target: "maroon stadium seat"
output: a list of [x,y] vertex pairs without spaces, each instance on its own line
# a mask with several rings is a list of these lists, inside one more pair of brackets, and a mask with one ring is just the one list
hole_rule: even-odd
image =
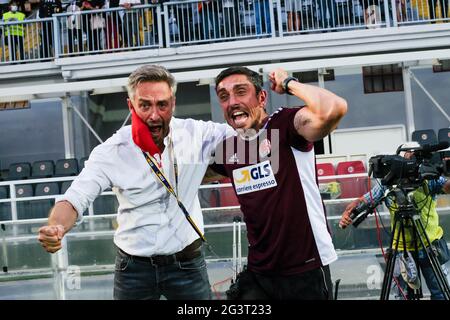
[[[367,191],[367,186],[366,184],[367,178],[361,177],[354,177],[350,178],[342,178],[338,179],[341,187],[341,198],[352,198],[359,197]],[[360,159],[355,161],[347,161],[339,162],[336,167],[337,175],[355,174],[360,173],[365,173],[366,171],[364,164]]]
[[[215,193],[211,193],[211,197],[210,204],[211,202],[211,207],[218,207],[235,206],[239,206],[239,202],[238,201],[234,190],[232,186],[230,187],[222,188],[218,188],[219,192]],[[230,178],[226,178],[219,181],[221,184],[230,183],[232,183],[231,182]]]

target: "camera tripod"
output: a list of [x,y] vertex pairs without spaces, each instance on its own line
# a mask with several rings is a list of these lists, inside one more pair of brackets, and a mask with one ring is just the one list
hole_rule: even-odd
[[[433,248],[414,204],[412,197],[412,192],[408,193],[406,197],[403,190],[397,189],[395,192],[398,205],[398,209],[394,215],[394,220],[391,237],[387,263],[382,286],[380,300],[388,300],[393,276],[395,263],[398,251],[399,241],[402,237],[403,249],[402,255],[407,255],[406,241],[405,236],[405,228],[411,228],[412,236],[415,248],[415,253],[411,252],[414,259],[417,264],[419,243],[424,250],[440,289],[444,296],[445,300],[450,300],[450,287],[442,270],[436,253]],[[422,285],[417,289],[413,289],[408,286],[408,300],[417,300],[423,297],[422,290]],[[417,265],[417,276],[420,280],[420,267]]]

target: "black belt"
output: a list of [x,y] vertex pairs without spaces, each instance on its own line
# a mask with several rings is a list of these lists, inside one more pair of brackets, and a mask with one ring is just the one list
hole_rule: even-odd
[[121,253],[128,256],[134,260],[152,264],[153,265],[162,266],[172,264],[176,262],[183,262],[191,260],[200,256],[201,252],[200,248],[202,243],[201,239],[198,239],[186,247],[182,250],[174,254],[168,255],[159,255],[148,257],[134,256],[129,254],[125,252],[119,248]]

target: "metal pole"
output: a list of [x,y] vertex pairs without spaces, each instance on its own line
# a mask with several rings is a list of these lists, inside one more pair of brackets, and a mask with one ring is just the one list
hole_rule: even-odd
[[124,127],[128,121],[131,115],[131,112],[129,112],[126,118],[122,124],[120,128]]
[[[283,25],[282,16],[281,5],[281,1],[279,0],[276,1],[277,19],[279,33],[278,36],[281,37],[285,36],[284,35]],[[276,32],[275,29],[272,30],[273,34],[277,33]]]
[[[10,201],[11,209],[11,219],[13,222],[18,220],[18,215],[16,197],[16,188],[15,184],[12,183],[9,185],[10,189],[10,195],[11,203]],[[16,236],[17,236],[18,232],[18,227],[15,223],[13,226],[13,235]]]
[[[325,89],[325,84],[324,75],[328,73],[327,72],[325,68],[319,68],[318,71],[318,81],[319,87]],[[331,134],[328,134],[327,138],[328,142],[328,154],[331,154],[332,152],[331,139]]]
[[407,140],[411,140],[412,134],[415,130],[414,115],[413,103],[411,85],[410,75],[409,68],[411,67],[404,65],[406,64],[402,64],[402,70],[404,90],[405,100],[406,122],[407,126],[408,138]]
[[62,241],[62,248],[56,253],[51,255],[52,266],[54,278],[54,288],[56,299],[61,300],[66,300],[65,284],[67,267],[68,267],[68,259],[67,242],[66,237],[63,237]]
[[[273,2],[272,0],[268,0],[269,2],[269,12],[270,18],[271,34],[272,38],[275,38],[276,36],[276,32],[275,23]],[[267,16],[266,15],[264,4],[264,1],[262,1],[261,5],[263,8],[263,17]]]
[[69,96],[64,96],[62,100],[63,133],[64,137],[65,157],[66,159],[75,157],[74,146],[73,136],[72,119],[72,110],[69,101],[70,100]]
[[80,118],[83,122],[97,139],[100,143],[103,143],[103,141],[98,135],[95,131],[90,125],[88,122],[78,110],[76,107],[72,106],[71,107],[71,108]]

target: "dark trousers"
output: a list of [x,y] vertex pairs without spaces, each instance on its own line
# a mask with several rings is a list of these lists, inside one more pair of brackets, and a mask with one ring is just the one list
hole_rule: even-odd
[[10,35],[9,36],[5,36],[5,43],[9,48],[9,52],[10,60],[12,61],[23,60],[25,59],[24,52],[24,37],[22,36]]
[[327,300],[332,300],[332,284],[329,266],[325,266],[305,272],[301,274],[289,276],[268,276],[257,274],[248,270],[240,275],[239,284],[240,295],[236,300]]
[[211,291],[203,252],[197,257],[190,260],[181,262],[179,261],[163,265],[157,265],[150,262],[139,259],[135,259],[122,251],[118,250],[115,263],[114,288],[114,299],[127,300],[140,300],[144,299],[157,300],[163,295],[169,300],[207,300],[211,299]]
[[432,20],[436,18],[436,13],[435,11],[437,7],[438,1],[440,5],[441,15],[441,19],[447,18],[447,11],[448,9],[447,4],[447,0],[428,0],[429,10],[429,14],[430,20]]
[[40,49],[42,58],[46,58],[53,57],[54,55],[53,48],[53,26],[47,21],[45,21],[42,27],[41,34],[41,45]]
[[81,29],[78,29],[74,28],[72,29],[68,29],[68,53],[78,52],[82,52],[83,50],[83,35]]

